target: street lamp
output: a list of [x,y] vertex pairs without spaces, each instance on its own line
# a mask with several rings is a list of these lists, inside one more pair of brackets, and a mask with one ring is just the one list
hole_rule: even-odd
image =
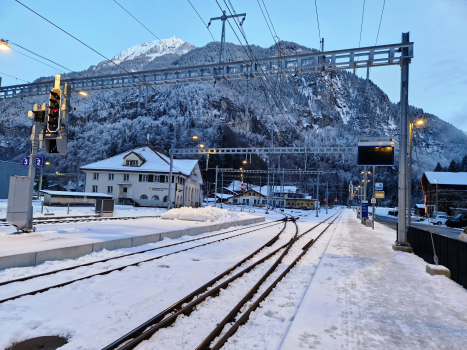
[[88,93],[84,91],[79,91],[78,93],[83,96],[88,96]]
[[9,45],[8,46],[8,41],[4,40],[5,39],[0,39],[0,50],[5,51],[7,51],[11,49]]
[[406,221],[407,227],[411,227],[411,202],[412,168],[412,161],[413,139],[413,130],[415,125],[420,126],[424,125],[425,120],[420,118],[417,121],[409,123],[409,154],[408,165],[406,175],[407,177],[406,182],[407,186],[406,197],[406,210],[407,212],[406,217]]
[[199,136],[196,135],[192,136],[192,138],[193,140],[197,140],[199,138],[197,137]]
[[204,144],[200,144],[199,147],[201,148],[205,148],[205,145]]

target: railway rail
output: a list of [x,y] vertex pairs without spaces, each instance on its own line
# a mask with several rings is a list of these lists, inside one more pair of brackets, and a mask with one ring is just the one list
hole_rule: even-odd
[[[91,215],[92,216],[82,216],[64,217],[44,218],[46,217],[35,218],[32,225],[45,224],[54,224],[65,223],[86,222],[102,221],[117,220],[128,220],[148,218],[157,218],[161,215],[151,216],[127,217],[103,217]],[[5,221],[6,219],[0,219],[0,227],[14,226]]]
[[[153,261],[168,256],[180,253],[189,250],[215,243],[267,228],[274,226],[286,221],[283,219],[277,221],[261,223],[216,234],[176,243],[160,247],[153,248],[116,257],[109,258],[75,266],[47,272],[40,274],[29,276],[7,281],[0,283],[0,286],[29,280],[58,273],[96,264],[112,260],[125,258],[131,256],[169,247],[188,243],[213,237],[225,235],[237,231],[246,231],[231,236],[225,237],[191,247],[186,248],[169,253],[160,255],[147,259],[133,263],[124,265],[117,268],[111,269],[62,283],[28,292],[20,294],[0,300],[0,304],[9,301],[17,299],[24,296],[33,295],[64,286],[93,277],[105,275],[115,271],[119,271],[132,266],[137,266],[143,263]],[[267,242],[265,246],[272,244],[277,240],[280,234],[279,232],[270,242]],[[286,225],[284,224],[284,230]]]
[[[298,227],[296,223],[296,218],[284,213],[286,223],[293,222],[295,229],[295,235],[286,243],[281,245],[260,259],[225,280],[223,278],[234,272],[266,246],[271,246],[274,242],[268,243],[241,261],[164,310],[117,340],[102,349],[103,350],[126,350],[133,349],[142,342],[151,338],[157,331],[173,324],[181,314],[189,316],[198,306],[209,298],[219,297],[221,289],[226,289],[228,285],[250,272],[268,260],[279,254],[279,256],[272,265],[254,286],[228,314],[226,318],[220,323],[215,328],[196,349],[208,349],[210,344],[221,332],[227,323],[234,321],[239,311],[255,294],[268,277],[274,272],[296,242],[320,225],[330,219],[334,218],[322,232],[314,239],[310,240],[302,247],[303,251],[258,299],[249,310],[249,315],[258,305],[290,270],[334,221],[341,212],[337,212],[330,217],[318,223],[301,234],[298,234]],[[227,332],[228,336],[223,335],[224,342],[231,336],[240,325],[235,322],[236,328]],[[245,321],[244,314],[240,320]]]

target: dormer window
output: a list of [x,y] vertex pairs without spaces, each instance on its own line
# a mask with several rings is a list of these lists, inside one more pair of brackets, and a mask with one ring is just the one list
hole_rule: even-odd
[[135,167],[138,166],[138,161],[136,160],[126,160],[126,166],[131,166]]

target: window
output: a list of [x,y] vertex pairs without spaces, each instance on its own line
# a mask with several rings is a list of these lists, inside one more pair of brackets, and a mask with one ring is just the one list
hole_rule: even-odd
[[126,160],[126,165],[129,166],[138,166],[138,161],[136,160]]
[[93,193],[97,193],[98,191],[98,186],[94,185],[92,187],[92,191]]
[[149,175],[139,174],[139,182],[149,182]]
[[110,181],[114,180],[114,174],[113,173],[109,173],[108,176],[108,180]]
[[164,180],[166,180],[166,176],[161,175],[160,177],[160,181],[158,182],[163,183],[167,182]]
[[238,199],[234,198],[236,199],[233,199],[233,204],[238,204]]
[[123,181],[129,181],[129,174],[123,174]]
[[166,196],[163,198],[163,202],[167,202],[168,198],[168,196]]
[[160,201],[159,196],[155,195],[152,197],[152,200],[156,200],[159,201],[159,199]]
[[107,186],[107,192],[108,194],[112,194],[113,192],[113,186]]
[[144,195],[144,194],[140,196],[140,200],[147,200],[148,199],[147,195]]
[[99,173],[93,173],[93,178],[94,180],[98,180],[99,178]]

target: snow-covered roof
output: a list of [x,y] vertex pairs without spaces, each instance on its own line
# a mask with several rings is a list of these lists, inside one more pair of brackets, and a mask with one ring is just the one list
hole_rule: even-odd
[[[145,172],[168,173],[170,172],[170,159],[166,156],[154,150],[148,146],[142,146],[119,154],[110,158],[80,167],[80,170],[103,170],[124,171]],[[173,173],[181,173],[187,176],[189,176],[197,164],[198,160],[180,159],[173,159]],[[146,161],[140,166],[130,166],[124,165],[124,157],[133,152],[141,156]]]
[[425,205],[423,204],[415,204],[415,207],[419,209],[424,209],[425,207]]
[[215,193],[215,196],[219,198],[226,199],[233,197],[233,195],[231,194]]
[[113,198],[112,195],[105,194],[101,193],[87,192],[78,192],[62,191],[42,190],[40,192],[47,194],[58,196],[80,197],[98,197]]
[[439,185],[467,185],[467,172],[425,172],[424,174],[430,184],[436,184],[436,179]]

